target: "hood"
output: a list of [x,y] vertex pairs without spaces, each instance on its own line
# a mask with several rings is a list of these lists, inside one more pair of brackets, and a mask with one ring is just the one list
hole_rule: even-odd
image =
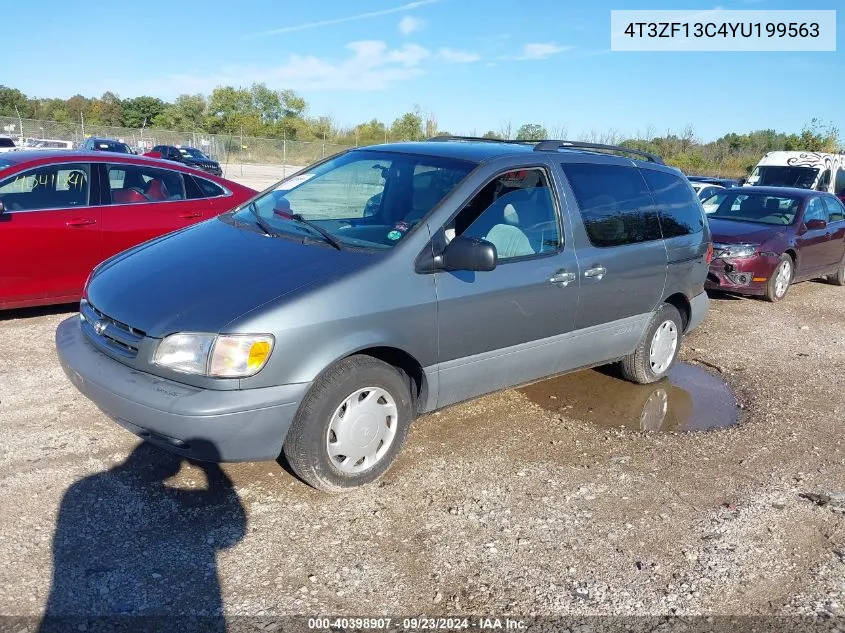
[[233,320],[249,311],[326,277],[357,269],[373,260],[373,255],[361,252],[339,251],[317,244],[267,236],[247,228],[235,227],[217,217],[130,249],[105,262],[91,278],[87,293],[88,299],[97,309],[110,317],[146,332],[149,336],[160,337],[179,331],[218,332]]
[[213,166],[217,165],[217,162],[209,159],[203,159],[189,156],[185,156],[183,161],[187,164],[196,164],[200,165]]
[[759,223],[743,222],[714,218],[710,218],[709,223],[714,243],[749,243],[760,244],[785,231],[789,228],[788,225],[764,225]]

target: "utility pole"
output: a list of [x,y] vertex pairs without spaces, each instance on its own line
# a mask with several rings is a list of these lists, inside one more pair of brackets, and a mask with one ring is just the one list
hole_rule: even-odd
[[82,138],[84,142],[85,137],[84,118],[83,112],[80,110],[81,129],[82,133]]

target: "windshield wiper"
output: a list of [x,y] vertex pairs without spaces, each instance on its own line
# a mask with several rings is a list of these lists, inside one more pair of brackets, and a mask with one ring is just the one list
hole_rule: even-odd
[[274,232],[272,228],[259,214],[254,202],[251,202],[248,207],[254,216],[255,218],[255,222],[261,229],[266,235],[273,236],[277,236],[277,233]]
[[305,219],[299,214],[290,214],[288,217],[301,224],[311,229],[324,238],[325,242],[329,244],[337,250],[342,250],[341,244],[327,231],[318,225],[310,221]]

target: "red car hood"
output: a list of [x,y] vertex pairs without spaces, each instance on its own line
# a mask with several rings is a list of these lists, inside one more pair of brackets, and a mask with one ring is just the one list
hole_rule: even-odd
[[786,230],[789,226],[783,225],[765,225],[758,223],[736,221],[714,218],[710,218],[709,223],[714,243],[752,243],[759,244]]

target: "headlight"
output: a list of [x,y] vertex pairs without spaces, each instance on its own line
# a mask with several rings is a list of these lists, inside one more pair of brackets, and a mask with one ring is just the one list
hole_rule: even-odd
[[714,249],[716,257],[725,258],[741,258],[750,257],[754,255],[759,245],[755,244],[714,244]]
[[257,373],[265,366],[273,347],[274,339],[268,335],[221,335],[193,333],[177,333],[169,336],[162,340],[156,351],[154,360],[156,364],[181,372],[214,377],[239,378],[251,376]]

